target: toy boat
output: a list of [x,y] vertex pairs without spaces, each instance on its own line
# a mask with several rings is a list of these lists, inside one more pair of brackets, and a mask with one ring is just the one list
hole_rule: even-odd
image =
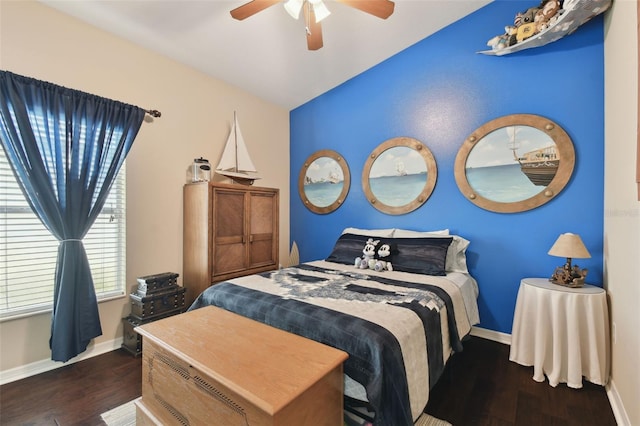
[[231,179],[236,183],[247,185],[252,185],[254,181],[260,178],[254,165],[250,157],[240,130],[235,110],[234,113],[234,121],[221,158],[215,172]]

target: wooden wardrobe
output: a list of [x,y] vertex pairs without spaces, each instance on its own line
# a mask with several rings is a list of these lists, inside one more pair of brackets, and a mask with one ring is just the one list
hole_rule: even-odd
[[183,274],[183,286],[187,288],[186,298],[188,307],[201,292],[214,283],[241,276],[277,269],[279,265],[279,236],[278,229],[279,207],[279,189],[220,183],[201,182],[184,185]]

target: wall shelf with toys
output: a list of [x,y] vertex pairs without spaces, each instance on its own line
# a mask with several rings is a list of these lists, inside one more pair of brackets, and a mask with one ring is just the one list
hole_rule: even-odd
[[531,8],[524,12],[516,14],[513,26],[505,26],[505,33],[488,40],[487,45],[492,49],[476,52],[487,55],[500,56],[531,48],[542,46],[555,41],[574,32],[577,28],[596,16],[604,12],[610,7],[612,0],[557,0],[542,0],[540,6]]

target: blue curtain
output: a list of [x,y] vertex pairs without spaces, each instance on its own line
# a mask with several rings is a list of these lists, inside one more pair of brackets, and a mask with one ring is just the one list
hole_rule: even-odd
[[0,70],[0,141],[19,184],[32,209],[48,229],[59,241],[54,287],[54,296],[50,343],[52,360],[65,362],[84,351],[91,340],[102,334],[94,285],[86,253],[82,241],[103,207],[111,186],[141,126],[145,113],[143,109],[78,91]]

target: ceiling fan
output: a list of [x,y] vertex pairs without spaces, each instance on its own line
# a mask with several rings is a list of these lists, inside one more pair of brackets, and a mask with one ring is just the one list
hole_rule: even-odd
[[[321,21],[328,16],[330,12],[322,0],[285,0],[284,6],[287,11],[294,19],[298,19],[300,12],[304,13],[307,42],[307,46],[309,50],[318,50],[323,46]],[[336,0],[349,6],[383,19],[387,18],[393,13],[395,4],[392,0]],[[283,0],[252,0],[230,11],[232,17],[238,20],[243,20]]]

